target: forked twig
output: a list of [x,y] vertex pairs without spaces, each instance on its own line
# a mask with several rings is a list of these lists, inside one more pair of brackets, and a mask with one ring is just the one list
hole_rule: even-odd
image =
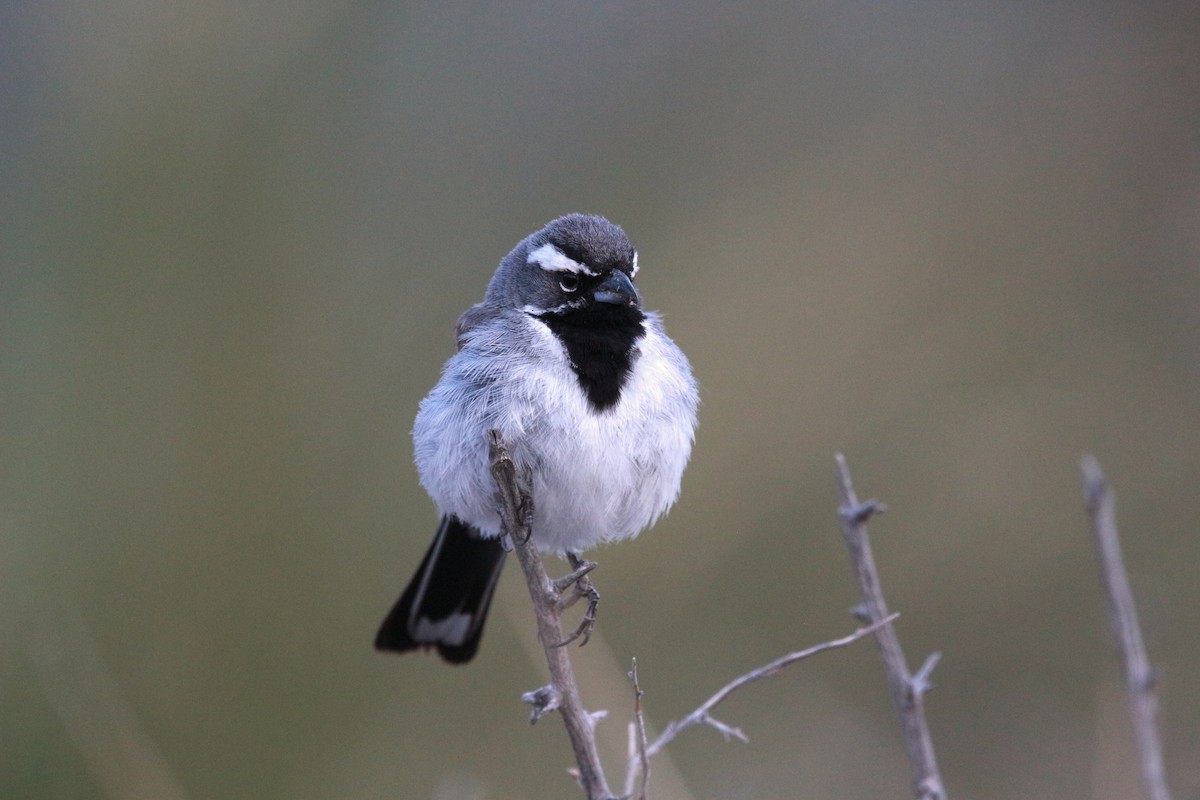
[[[924,696],[930,688],[929,676],[941,655],[932,653],[915,675],[910,672],[898,636],[892,626],[881,626],[874,635],[885,667],[888,684],[899,716],[911,770],[913,795],[920,800],[947,800],[944,785],[938,768],[924,709]],[[855,609],[855,615],[862,619],[874,621],[889,615],[868,538],[867,523],[870,517],[885,510],[883,505],[875,501],[860,502],[855,493],[845,458],[839,452],[836,456],[841,503],[839,511],[842,532],[860,588],[861,602]]]

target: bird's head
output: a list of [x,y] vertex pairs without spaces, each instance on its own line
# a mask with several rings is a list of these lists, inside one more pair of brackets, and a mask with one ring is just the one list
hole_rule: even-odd
[[622,228],[599,216],[572,214],[556,219],[518,244],[502,261],[487,290],[486,301],[503,307],[516,308],[534,315],[564,314],[591,309],[606,311],[624,309],[623,313],[636,312],[640,317],[641,297],[632,283],[638,269],[637,254]]

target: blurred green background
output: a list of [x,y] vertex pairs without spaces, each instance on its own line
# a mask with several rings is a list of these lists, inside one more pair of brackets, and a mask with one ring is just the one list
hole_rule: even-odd
[[[862,496],[883,498],[892,510],[873,525],[879,565],[911,662],[942,650],[928,713],[952,798],[1140,797],[1126,710],[1081,502],[1077,458],[1094,451],[1115,483],[1125,546],[1153,660],[1162,668],[1167,767],[1178,797],[1200,797],[1200,491],[1200,14],[1191,3],[256,3],[51,1],[0,6],[2,496],[0,502],[0,798],[572,798],[569,747],[556,717],[530,729],[518,695],[545,682],[521,577],[510,566],[479,658],[466,669],[372,652],[373,631],[423,554],[437,521],[411,467],[410,421],[452,349],[455,316],[480,297],[497,261],[518,239],[565,211],[601,212],[625,227],[641,253],[640,289],[690,357],[703,388],[702,424],[679,506],[644,538],[599,552],[600,636],[576,655],[588,706],[610,710],[601,728],[610,781],[619,789],[632,697],[623,673],[636,655],[652,726],[684,715],[728,679],[783,653],[849,632],[856,595],[837,525],[832,453],[845,451]],[[744,689],[718,715],[752,740],[728,745],[710,728],[686,732],[654,766],[653,798],[906,797],[903,748],[873,646],[863,642]]]

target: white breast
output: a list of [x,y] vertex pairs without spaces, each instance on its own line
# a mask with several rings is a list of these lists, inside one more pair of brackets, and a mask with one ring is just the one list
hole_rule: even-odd
[[534,506],[533,537],[541,550],[548,552],[582,551],[600,542],[633,537],[663,514],[676,498],[693,439],[697,392],[685,357],[665,335],[656,316],[647,315],[647,330],[618,404],[599,414],[588,405],[561,344],[544,323],[522,314],[522,330],[515,336],[494,331],[474,341],[448,362],[441,382],[423,402],[414,427],[417,463],[422,483],[444,513],[451,513],[493,536],[499,529],[495,493],[487,463],[486,430],[498,427],[532,491]]

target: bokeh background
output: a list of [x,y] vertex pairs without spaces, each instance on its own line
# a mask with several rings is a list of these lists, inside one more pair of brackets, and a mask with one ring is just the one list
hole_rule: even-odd
[[[620,786],[632,699],[624,674],[636,655],[652,726],[682,716],[728,679],[781,654],[849,632],[856,594],[836,522],[833,453],[845,451],[861,492],[891,506],[873,526],[879,565],[911,662],[943,651],[928,709],[947,786],[956,799],[1140,797],[1125,704],[1081,502],[1077,459],[1094,451],[1117,487],[1119,521],[1153,660],[1162,668],[1167,768],[1178,797],[1200,797],[1200,136],[1200,14],[1191,3],[739,3],[79,2],[52,0],[0,6],[0,167],[3,190],[0,304],[0,719],[0,796],[7,798],[572,798],[569,749],[557,718],[530,728],[518,695],[545,682],[519,574],[509,569],[479,658],[466,669],[372,652],[373,631],[423,554],[437,520],[415,477],[408,434],[417,404],[452,351],[455,316],[480,297],[497,260],[524,235],[565,211],[601,212],[624,226],[641,252],[640,290],[690,357],[703,388],[702,426],[679,506],[647,536],[597,553],[603,601],[598,639],[576,654],[588,705],[610,711],[601,728],[611,783]],[[902,746],[874,648],[865,641],[744,689],[720,710],[751,742],[727,744],[710,728],[685,733],[655,765],[654,798],[905,797],[909,784]]]

